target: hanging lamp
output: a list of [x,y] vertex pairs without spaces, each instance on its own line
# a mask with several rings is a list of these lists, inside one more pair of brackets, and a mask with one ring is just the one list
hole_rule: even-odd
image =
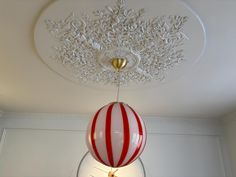
[[[99,109],[91,120],[87,130],[87,145],[90,152],[95,159],[105,165],[112,167],[120,167],[128,165],[137,159],[141,154],[145,146],[146,142],[146,129],[143,121],[141,117],[129,105],[119,101],[119,94],[120,82],[118,82],[117,101],[108,104]],[[112,66],[117,72],[118,76],[120,75],[120,71],[127,65],[127,60],[120,58],[113,58],[111,62]]]

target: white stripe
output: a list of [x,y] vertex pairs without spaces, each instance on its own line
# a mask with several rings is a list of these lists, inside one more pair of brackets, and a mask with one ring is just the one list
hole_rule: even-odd
[[106,116],[108,108],[110,105],[106,105],[100,112],[97,119],[95,131],[96,135],[95,145],[96,143],[97,150],[101,158],[105,163],[110,164],[108,159],[106,147],[106,137],[105,132],[106,120]]
[[123,148],[124,141],[123,141],[124,136],[124,132],[123,121],[121,109],[119,103],[115,103],[113,107],[112,116],[111,126],[112,132],[111,136],[112,142],[113,155],[114,165],[115,166],[117,165],[121,155]]

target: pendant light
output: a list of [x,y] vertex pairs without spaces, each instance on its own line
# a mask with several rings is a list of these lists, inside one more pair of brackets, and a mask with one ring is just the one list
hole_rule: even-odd
[[[127,104],[119,101],[119,97],[120,79],[118,82],[117,101],[108,104],[99,109],[92,118],[89,124],[87,131],[87,145],[90,152],[95,159],[105,165],[112,167],[120,167],[128,165],[137,159],[141,154],[145,146],[146,142],[146,129],[143,121],[136,111]],[[120,58],[113,58],[111,62],[112,65],[117,72],[119,79],[121,70],[126,66],[127,60]]]

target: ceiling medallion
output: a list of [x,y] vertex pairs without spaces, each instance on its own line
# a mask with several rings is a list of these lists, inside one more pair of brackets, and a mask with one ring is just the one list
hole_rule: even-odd
[[[165,78],[169,70],[179,64],[184,60],[184,51],[183,47],[184,43],[187,38],[183,31],[184,26],[188,18],[187,16],[172,15],[168,16],[158,16],[146,20],[144,17],[144,9],[136,10],[127,8],[125,4],[124,0],[117,0],[113,7],[108,6],[101,10],[93,11],[93,16],[83,15],[80,18],[72,13],[66,18],[62,20],[54,20],[49,18],[45,20],[47,30],[56,42],[54,46],[54,55],[49,56],[69,70],[78,81],[87,82],[92,82],[114,84],[127,84],[132,82],[137,83],[143,83],[154,80],[161,80]],[[119,75],[113,68],[111,64],[113,58],[121,58],[126,60],[127,64],[124,70]]]

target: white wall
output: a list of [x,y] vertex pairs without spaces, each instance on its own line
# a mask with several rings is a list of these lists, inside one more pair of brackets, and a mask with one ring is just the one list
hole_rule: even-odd
[[1,155],[2,146],[3,146],[4,132],[4,122],[3,113],[0,109],[0,153]]
[[230,160],[231,162],[232,168],[232,172],[234,177],[236,176],[236,111],[235,113],[225,117],[223,120],[225,131],[225,139],[227,144],[229,155]]
[[[87,150],[84,137],[86,128],[88,121],[88,116],[66,115],[44,114],[22,114],[6,113],[3,117],[5,120],[1,123],[4,128],[5,136],[1,139],[2,147],[0,150],[0,177],[74,177],[79,162],[83,155]],[[230,177],[228,169],[225,165],[225,152],[221,134],[221,126],[217,120],[189,119],[151,118],[144,118],[148,132],[148,140],[147,145],[142,157],[147,173],[147,177]]]

